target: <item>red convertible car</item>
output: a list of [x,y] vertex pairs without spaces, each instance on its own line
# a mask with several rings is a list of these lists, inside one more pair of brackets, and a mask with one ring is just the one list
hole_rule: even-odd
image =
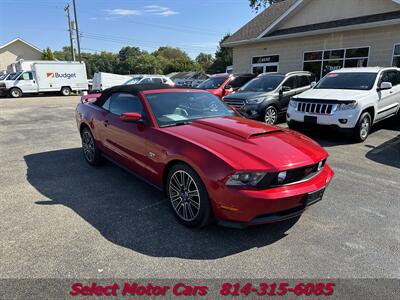
[[274,222],[298,216],[309,206],[321,200],[325,190],[334,173],[326,162],[328,155],[316,142],[297,132],[272,126],[243,118],[214,95],[201,90],[172,88],[168,86],[128,85],[110,88],[101,94],[84,96],[76,108],[76,120],[82,140],[83,154],[88,164],[99,165],[106,158],[119,164],[166,192],[172,208],[178,220],[190,227],[202,227],[214,219],[221,225],[239,227]]

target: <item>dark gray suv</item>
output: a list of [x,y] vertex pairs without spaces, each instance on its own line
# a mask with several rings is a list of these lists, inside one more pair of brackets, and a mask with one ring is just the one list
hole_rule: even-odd
[[314,80],[312,73],[302,71],[284,74],[276,73],[267,73],[261,74],[247,83],[236,92],[226,96],[222,99],[227,105],[234,106],[244,116],[251,119],[261,120],[269,124],[275,124],[280,116],[286,114],[289,102],[291,97],[299,94],[311,88],[311,84]]

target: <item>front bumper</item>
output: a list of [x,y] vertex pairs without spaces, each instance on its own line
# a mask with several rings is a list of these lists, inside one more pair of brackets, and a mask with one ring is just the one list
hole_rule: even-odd
[[309,194],[318,191],[327,187],[334,175],[334,173],[327,163],[321,172],[314,177],[306,181],[290,185],[262,190],[242,190],[235,188],[226,187],[220,193],[222,200],[216,203],[214,209],[216,218],[218,223],[225,226],[242,228],[248,226],[276,222],[296,217],[302,214],[306,208],[315,203],[305,203]]
[[238,109],[238,110],[241,114],[247,118],[252,119],[258,120],[263,118],[265,109],[263,105],[264,104],[247,104],[239,108]]
[[[317,117],[317,121],[316,125],[328,125],[346,129],[354,128],[357,124],[360,113],[358,110],[337,111],[332,114],[328,115],[319,114],[307,113],[296,111],[293,107],[289,107],[287,113],[287,122],[293,121],[301,123],[305,123],[305,116]],[[344,119],[346,121],[344,124]]]

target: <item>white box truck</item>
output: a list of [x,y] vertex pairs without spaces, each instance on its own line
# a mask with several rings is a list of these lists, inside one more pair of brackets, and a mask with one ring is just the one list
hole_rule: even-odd
[[102,91],[108,88],[119,85],[122,85],[133,77],[133,75],[125,75],[115,74],[102,72],[98,72],[94,74],[92,84],[92,91]]
[[78,62],[50,61],[43,62],[43,61],[38,62],[32,61],[30,70],[17,72],[10,76],[4,81],[0,83],[0,94],[7,95],[16,98],[20,97],[24,94],[34,94],[50,92],[60,92],[63,96],[68,96],[73,92],[88,91],[88,83],[85,64]]

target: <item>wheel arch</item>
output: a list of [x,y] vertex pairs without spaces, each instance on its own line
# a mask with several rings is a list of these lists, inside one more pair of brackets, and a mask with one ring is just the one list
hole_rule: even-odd
[[88,128],[91,132],[90,126],[87,124],[83,122],[82,122],[79,127],[79,131],[81,136],[82,136],[82,131],[83,133],[84,128]]
[[371,106],[364,108],[361,113],[359,117],[360,118],[362,114],[366,112],[370,113],[372,120],[371,119],[371,124],[373,124],[375,120],[375,107]]
[[186,165],[192,169],[197,173],[198,173],[192,166],[185,161],[180,159],[172,159],[172,160],[168,162],[164,168],[162,178],[162,188],[165,193],[166,191],[166,186],[168,175],[170,171],[175,165],[180,164],[184,164]]

